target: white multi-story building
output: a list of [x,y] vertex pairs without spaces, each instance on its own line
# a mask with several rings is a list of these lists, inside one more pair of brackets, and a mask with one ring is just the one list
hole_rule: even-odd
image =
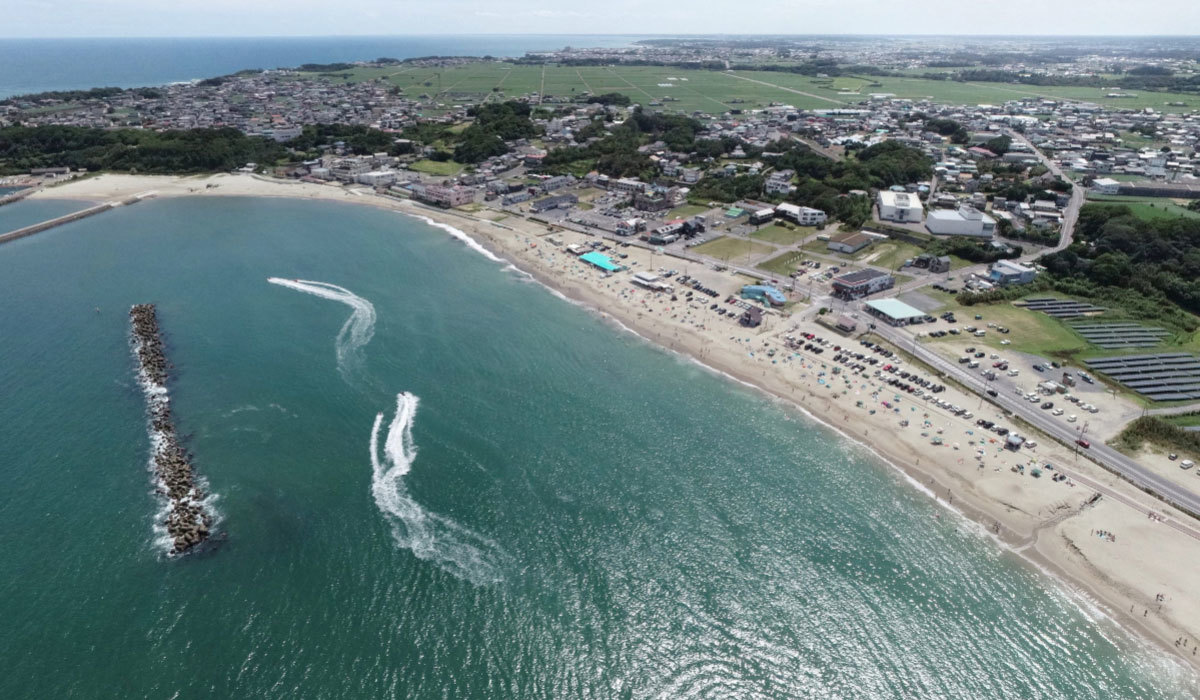
[[905,223],[921,223],[923,216],[923,208],[919,198],[914,194],[884,190],[879,192],[877,200],[880,220],[891,221]]
[[990,216],[970,206],[963,206],[953,210],[935,210],[930,212],[926,220],[926,228],[935,235],[952,235],[982,237],[992,238],[996,225],[996,220]]
[[777,214],[798,224],[804,226],[818,226],[826,222],[827,216],[825,212],[818,209],[807,207],[803,207],[787,203],[783,203],[776,206],[775,210]]

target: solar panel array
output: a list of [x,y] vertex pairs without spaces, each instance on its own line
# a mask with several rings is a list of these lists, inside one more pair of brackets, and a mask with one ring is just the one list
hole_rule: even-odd
[[1102,348],[1111,350],[1127,348],[1152,347],[1161,343],[1165,337],[1169,336],[1170,332],[1161,328],[1145,326],[1134,323],[1094,323],[1090,324],[1077,324],[1072,327],[1083,336],[1089,342]]
[[1132,355],[1088,360],[1084,362],[1090,369],[1103,374],[1134,391],[1155,401],[1193,400],[1200,399],[1200,357],[1186,353],[1159,353],[1161,354]]
[[1089,303],[1057,298],[1035,298],[1020,302],[1016,305],[1032,310],[1043,312],[1053,317],[1062,319],[1078,317],[1088,313],[1095,313],[1105,311],[1104,307],[1095,306]]

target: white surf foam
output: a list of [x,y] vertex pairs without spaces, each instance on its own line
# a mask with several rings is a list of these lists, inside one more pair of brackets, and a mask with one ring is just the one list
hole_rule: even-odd
[[388,427],[381,453],[379,439],[385,414],[377,413],[370,438],[370,451],[373,470],[372,493],[377,506],[391,526],[393,536],[398,545],[409,550],[420,559],[430,561],[452,574],[478,585],[497,583],[503,580],[502,564],[506,557],[498,544],[444,517],[427,511],[408,494],[404,481],[418,453],[412,437],[412,427],[419,401],[415,395],[404,392],[397,395],[396,413]]
[[339,372],[348,380],[352,371],[359,369],[362,364],[361,350],[373,337],[376,318],[375,308],[371,302],[354,294],[343,287],[329,283],[307,280],[298,280],[270,277],[267,282],[348,305],[353,311],[338,333],[335,344]]
[[464,232],[448,224],[438,222],[428,217],[418,214],[410,213],[408,214],[423,221],[429,225],[445,231],[455,238],[461,241],[471,249],[479,253],[494,262],[501,263],[507,262],[490,251],[472,238]]

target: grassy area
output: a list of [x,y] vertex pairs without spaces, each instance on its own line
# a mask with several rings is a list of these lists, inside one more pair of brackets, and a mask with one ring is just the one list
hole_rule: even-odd
[[443,176],[447,177],[457,175],[462,169],[464,165],[451,161],[446,161],[442,162],[429,160],[421,160],[413,163],[408,166],[410,170],[438,176]]
[[[1067,323],[1040,312],[1030,311],[1007,303],[961,306],[953,296],[930,290],[921,290],[925,294],[946,304],[936,312],[953,311],[958,318],[960,326],[973,325],[984,329],[989,322],[1011,329],[1009,334],[990,333],[978,341],[981,345],[1028,353],[1078,364],[1085,359],[1126,354],[1168,351],[1200,352],[1200,333],[1178,331],[1164,339],[1162,344],[1154,348],[1133,348],[1114,350],[1105,350],[1088,342]],[[1157,324],[1132,318],[1120,308],[1112,308],[1104,313],[1085,319],[1090,323],[1133,321],[1152,326]],[[1128,392],[1131,399],[1140,403],[1149,403],[1142,397]],[[1043,297],[1064,297],[1054,292],[1036,294]],[[1009,341],[1009,346],[1000,345],[1003,340]],[[948,336],[942,340],[952,340],[954,336]],[[983,319],[976,320],[975,315],[980,315]]]
[[[301,78],[346,82],[374,81],[399,87],[411,98],[425,93],[448,107],[465,100],[508,99],[524,96],[564,97],[619,92],[642,104],[658,103],[658,109],[688,113],[695,111],[717,114],[733,109],[760,109],[775,101],[803,109],[826,108],[861,102],[870,93],[890,93],[902,98],[931,98],[934,102],[971,105],[983,103],[1000,104],[1011,99],[1040,96],[1094,102],[1113,108],[1154,108],[1167,112],[1188,112],[1200,109],[1200,95],[1139,91],[1135,97],[1111,98],[1101,88],[1044,86],[928,80],[917,77],[871,77],[841,76],[833,79],[770,71],[702,71],[660,66],[603,66],[517,65],[496,61],[445,67],[409,66],[360,67],[328,74],[303,73]],[[1185,106],[1170,106],[1166,102],[1181,102]]]
[[798,268],[800,263],[807,258],[803,253],[795,251],[788,251],[761,263],[756,267],[770,272],[781,277],[785,277],[790,276],[792,272]]
[[1200,426],[1200,413],[1193,413],[1189,414],[1170,416],[1164,416],[1164,419],[1175,425],[1183,427]]
[[709,207],[693,204],[685,204],[668,212],[667,218],[671,219],[678,218],[688,218],[708,211]]
[[756,255],[761,255],[771,252],[774,248],[746,239],[722,236],[693,248],[694,252],[710,256],[714,258],[737,263],[746,262],[747,258]]
[[782,245],[792,245],[812,235],[817,230],[812,227],[798,227],[786,228],[778,224],[771,224],[751,234],[752,238]]
[[814,240],[802,245],[801,249],[805,251],[833,256],[847,259],[849,257],[828,249],[828,241],[818,240]]
[[[839,96],[840,89],[836,81],[789,73],[753,71],[737,71],[732,74],[763,81],[774,86],[794,89],[846,102],[859,102],[869,93],[891,93],[899,98],[926,99],[941,103],[971,105],[986,103],[997,104],[1022,97],[1043,97],[1096,103],[1115,109],[1152,107],[1165,112],[1189,112],[1200,109],[1200,95],[1189,93],[1175,93],[1140,91],[1128,94],[1136,96],[1117,98],[1108,97],[1113,91],[1090,87],[1025,85],[1021,84],[929,80],[917,77],[871,77],[878,84],[863,88],[863,97]],[[1168,105],[1167,102],[1181,102],[1183,106]],[[794,99],[804,99],[797,95]]]
[[[987,323],[993,323],[1008,328],[1011,333],[1001,334],[989,329],[987,336],[978,340],[976,344],[1060,359],[1072,358],[1095,349],[1077,334],[1060,322],[1045,314],[1028,310],[1006,303],[986,305],[963,306],[947,295],[928,293],[933,297],[951,299],[938,313],[952,311],[957,318],[959,327],[969,325],[987,329]],[[955,340],[965,337],[949,335],[940,340]],[[1001,345],[1001,340],[1008,340],[1011,345]],[[976,314],[983,317],[979,320],[975,319]]]
[[1146,147],[1159,148],[1167,143],[1161,140],[1146,136],[1140,133],[1131,131],[1119,132],[1119,134],[1122,144],[1134,148],[1141,148]]
[[913,258],[921,254],[923,249],[913,244],[897,241],[887,241],[874,244],[865,249],[866,254],[859,258],[862,262],[894,270],[899,269],[905,260]]
[[1127,205],[1136,217],[1146,220],[1183,217],[1200,218],[1200,212],[1190,210],[1171,199],[1133,196],[1089,194],[1087,198],[1088,202],[1099,202],[1118,203]]

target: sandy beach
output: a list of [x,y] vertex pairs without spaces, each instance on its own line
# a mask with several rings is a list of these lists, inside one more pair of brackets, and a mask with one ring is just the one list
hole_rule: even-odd
[[[719,297],[687,296],[677,285],[676,298],[632,285],[629,271],[607,276],[564,251],[564,245],[596,239],[512,216],[497,221],[458,211],[444,211],[362,189],[275,180],[249,175],[178,177],[101,174],[41,190],[32,199],[60,198],[103,202],[151,192],[157,197],[194,196],[247,196],[329,200],[380,207],[422,217],[453,227],[562,295],[602,314],[656,344],[762,390],[866,446],[907,475],[941,503],[973,521],[984,534],[1060,578],[1118,622],[1159,643],[1164,650],[1200,670],[1200,596],[1200,568],[1191,563],[1200,558],[1200,523],[1137,489],[1085,458],[1003,415],[998,408],[950,385],[939,397],[974,411],[972,419],[961,418],[885,384],[870,365],[860,375],[833,361],[835,345],[870,355],[855,338],[846,338],[819,324],[797,320],[790,315],[804,307],[767,313],[762,327],[747,328],[709,308],[737,291],[748,279],[635,247],[621,249],[633,270],[675,269],[718,291]],[[1003,439],[976,426],[976,419],[988,419],[1019,431],[1039,444],[1016,453],[1002,449]],[[786,336],[809,332],[829,341],[823,353],[787,347]],[[948,527],[975,527],[948,513],[936,516]],[[901,359],[903,368],[934,379],[934,374]],[[1032,469],[1048,464],[1055,466],[1034,478]]]

